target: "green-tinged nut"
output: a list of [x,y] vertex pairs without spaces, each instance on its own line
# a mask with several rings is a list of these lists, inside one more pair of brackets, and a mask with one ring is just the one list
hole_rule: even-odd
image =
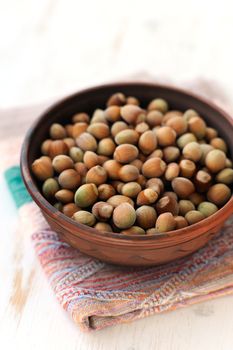
[[55,140],[58,139],[62,139],[66,137],[67,136],[65,128],[60,124],[56,123],[55,123],[53,124],[52,124],[49,131],[50,135],[51,138]]
[[200,147],[202,151],[202,155],[200,159],[200,163],[203,165],[205,165],[205,160],[208,153],[214,149],[211,145],[207,144],[200,144]]
[[198,211],[199,211],[206,217],[207,217],[213,214],[218,211],[218,207],[213,203],[205,201],[205,202],[200,203],[198,206]]
[[125,130],[119,131],[115,137],[115,141],[118,145],[125,144],[133,144],[133,145],[137,144],[138,140],[139,140],[139,136],[138,132],[132,129],[127,129]]
[[100,184],[102,185],[98,186],[99,199],[103,201],[109,200],[108,199],[116,194],[116,191],[112,185],[108,184]]
[[99,222],[95,224],[94,228],[98,230],[99,231],[108,232],[112,232],[112,228],[111,225],[110,225],[105,222]]
[[136,218],[137,224],[141,227],[146,230],[146,229],[154,227],[157,218],[157,214],[155,210],[152,206],[144,205],[143,205],[136,210]]
[[73,201],[74,197],[74,193],[70,190],[64,189],[60,189],[62,190],[57,191],[55,195],[56,199],[63,203],[69,203]]
[[204,138],[206,131],[206,124],[203,119],[197,116],[192,118],[188,121],[188,127],[190,132],[194,134],[198,139],[200,139]]
[[194,224],[201,221],[201,220],[205,219],[205,217],[201,212],[196,210],[193,210],[186,213],[185,218],[189,224],[190,225]]
[[164,115],[163,117],[163,113],[158,110],[151,110],[153,111],[149,111],[146,117],[146,121],[149,125],[152,128],[156,126],[161,125]]
[[162,126],[156,130],[155,131],[156,137],[157,135],[157,140],[159,145],[164,147],[166,146],[170,146],[174,144],[176,139],[176,134],[175,130],[168,126]]
[[93,183],[98,186],[99,185],[105,183],[107,179],[107,173],[105,169],[99,165],[97,165],[90,169],[89,169],[86,175],[86,183]]
[[97,152],[99,155],[108,156],[112,156],[113,152],[114,153],[116,146],[114,142],[111,138],[105,138],[101,140],[100,140],[97,148]]
[[74,163],[72,159],[68,156],[64,155],[59,155],[55,157],[54,156],[52,163],[54,169],[57,173],[61,173],[63,170],[70,169],[74,167]]
[[128,197],[132,198],[136,197],[141,190],[141,186],[136,182],[129,182],[125,184],[122,187],[121,191],[122,195],[124,195]]
[[48,178],[50,179],[46,179],[44,183],[43,182],[42,191],[44,196],[48,199],[53,199],[55,194],[59,189],[59,185],[57,181],[53,178]]
[[107,200],[107,203],[111,204],[114,208],[118,206],[123,203],[127,203],[131,205],[133,207],[134,207],[134,203],[132,199],[126,196],[122,195],[115,195],[113,196]]
[[89,226],[94,226],[96,221],[95,216],[91,213],[87,211],[81,210],[74,213],[72,218],[76,221],[82,224]]
[[58,210],[62,212],[63,208],[63,204],[60,202],[56,202],[53,206]]
[[88,207],[96,202],[98,196],[98,192],[97,188],[95,184],[84,184],[78,188],[75,194],[74,200],[76,205],[82,208]]
[[195,210],[195,207],[193,203],[189,200],[180,200],[179,203],[179,215],[184,216],[185,216],[187,212],[194,210]]
[[217,137],[215,138],[214,138],[210,141],[210,145],[214,147],[215,149],[219,149],[223,151],[225,153],[227,153],[227,146],[226,142],[221,138]]
[[179,158],[180,154],[180,152],[179,148],[178,148],[174,146],[168,146],[163,149],[163,157],[166,163],[174,162],[175,161]]
[[78,147],[79,147],[84,151],[91,151],[95,152],[97,148],[97,143],[95,138],[90,134],[86,132],[84,132],[76,138],[76,142]]
[[177,144],[180,149],[183,149],[188,143],[197,141],[197,139],[195,135],[191,133],[186,133],[182,135],[177,139]]
[[163,100],[165,99],[159,98],[155,98],[157,99],[152,100],[149,104],[147,108],[149,111],[156,110],[157,110],[163,113],[163,114],[167,112],[169,107],[167,101]]
[[77,188],[81,183],[81,177],[76,170],[72,169],[67,169],[63,171],[62,171],[59,176],[58,179],[59,184],[62,188],[72,190]]
[[193,184],[189,179],[182,177],[178,177],[172,180],[172,187],[174,191],[180,198],[184,199],[189,197],[195,190],[195,188]]
[[176,163],[169,163],[166,169],[165,174],[165,178],[167,181],[171,181],[178,176],[179,176],[180,168],[178,164]]
[[76,212],[82,210],[74,203],[68,203],[64,205],[62,211],[65,215],[71,218],[74,214]]
[[138,144],[139,148],[143,153],[143,154],[148,155],[153,151],[154,151],[157,146],[157,140],[156,136],[154,132],[150,130],[149,130],[145,132],[140,136]]
[[191,160],[195,162],[197,162],[201,159],[202,153],[202,151],[200,146],[197,142],[193,141],[195,142],[191,142],[184,146],[183,151],[183,156],[187,159]]
[[115,138],[117,134],[124,130],[129,129],[129,125],[126,123],[122,121],[118,121],[114,123],[111,128],[111,133],[114,138]]
[[43,181],[47,179],[52,177],[54,173],[53,166],[52,168],[52,163],[49,157],[42,157],[38,159],[37,159],[33,162],[31,167],[32,169],[33,174],[35,175],[37,179]]
[[221,183],[211,186],[207,193],[207,199],[218,206],[222,206],[223,205],[230,199],[231,195],[231,191],[229,187],[224,184]]
[[233,163],[228,157],[226,160],[226,168],[233,168]]
[[216,176],[216,181],[222,183],[227,184],[225,185],[229,185],[233,183],[233,169],[229,168],[228,168],[221,170]]
[[131,236],[132,235],[145,235],[145,230],[142,228],[138,226],[133,226],[129,228],[122,231],[121,232],[122,234]]
[[188,226],[188,222],[187,221],[183,216],[177,216],[175,217],[174,217],[176,224],[176,229],[180,229]]
[[166,169],[166,164],[163,160],[158,157],[156,157],[148,159],[143,165],[142,168],[142,173],[145,177],[150,178],[159,177],[164,174],[164,173]]
[[169,196],[164,196],[161,198],[159,200],[156,204],[155,207],[158,214],[163,214],[161,213],[169,212],[173,214],[174,215],[178,215],[179,210],[179,206],[176,199],[172,196],[171,196],[167,195]]
[[98,123],[98,122],[93,124],[92,124],[88,126],[87,131],[88,133],[92,134],[95,138],[100,140],[109,136],[110,132],[109,127],[107,124],[99,122],[101,123]]
[[196,170],[196,166],[194,162],[188,159],[182,159],[179,164],[180,168],[180,174],[184,177],[191,178],[194,174]]
[[137,196],[136,202],[138,206],[144,205],[151,204],[155,203],[158,198],[158,193],[154,191],[154,190],[150,188],[146,188],[146,189],[140,192],[139,193]]
[[69,155],[75,163],[78,162],[79,162],[83,161],[83,157],[84,153],[79,147],[71,147],[69,151]]
[[213,173],[216,173],[225,168],[226,162],[226,156],[224,152],[220,150],[216,149],[214,149],[208,153],[205,160],[205,164],[209,170]]
[[92,210],[92,212],[95,217],[99,220],[104,221],[106,221],[111,218],[113,210],[113,206],[108,203],[104,202],[97,202],[93,205]]
[[189,109],[185,111],[183,115],[183,118],[188,122],[190,119],[191,121],[191,118],[198,116],[198,115],[197,111],[196,111],[192,109]]
[[113,222],[118,228],[123,229],[128,228],[134,225],[136,218],[136,213],[134,208],[128,203],[122,203],[114,209],[113,214]]
[[176,227],[176,222],[172,214],[167,212],[159,215],[156,221],[156,225],[155,227],[158,233],[159,232],[166,232],[174,230]]

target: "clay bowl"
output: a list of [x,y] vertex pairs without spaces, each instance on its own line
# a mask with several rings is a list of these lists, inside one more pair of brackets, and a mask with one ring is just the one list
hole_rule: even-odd
[[41,195],[38,183],[33,176],[30,169],[33,160],[40,155],[40,144],[47,137],[50,125],[55,122],[67,123],[74,113],[85,111],[90,113],[97,107],[104,108],[106,99],[113,93],[120,91],[127,95],[136,96],[146,106],[149,101],[156,97],[166,98],[172,109],[184,110],[190,108],[196,109],[205,119],[209,125],[215,127],[228,144],[231,156],[233,156],[233,120],[222,110],[213,104],[185,91],[172,87],[142,83],[120,83],[100,86],[78,92],[62,100],[55,104],[41,115],[28,132],[22,148],[21,161],[22,174],[26,187],[34,200],[40,208],[49,225],[67,242],[74,247],[89,255],[110,263],[135,266],[151,266],[165,263],[188,255],[205,245],[212,237],[216,235],[226,219],[233,213],[233,197],[215,214],[201,222],[185,228],[153,236],[126,236],[115,233],[101,233],[94,229],[75,222],[57,210]]

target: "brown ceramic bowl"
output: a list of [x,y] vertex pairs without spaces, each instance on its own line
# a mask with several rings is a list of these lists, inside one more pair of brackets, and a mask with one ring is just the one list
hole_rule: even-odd
[[21,169],[25,184],[32,197],[39,207],[50,226],[68,243],[86,254],[111,263],[124,265],[147,266],[162,264],[185,256],[204,246],[219,230],[227,219],[233,212],[233,197],[228,201],[218,212],[202,221],[189,227],[153,236],[126,236],[115,233],[101,233],[95,229],[75,222],[54,208],[40,193],[39,186],[30,170],[32,162],[40,155],[40,145],[47,136],[50,125],[55,122],[67,123],[74,113],[85,111],[90,113],[97,107],[104,107],[106,101],[111,94],[120,91],[127,95],[136,96],[146,106],[149,101],[156,97],[165,98],[169,103],[171,108],[183,110],[190,108],[196,109],[204,118],[209,125],[215,127],[228,144],[231,157],[233,156],[233,122],[229,115],[213,104],[185,91],[172,87],[142,83],[119,83],[100,86],[78,92],[58,102],[41,115],[28,132],[23,145],[21,157]]

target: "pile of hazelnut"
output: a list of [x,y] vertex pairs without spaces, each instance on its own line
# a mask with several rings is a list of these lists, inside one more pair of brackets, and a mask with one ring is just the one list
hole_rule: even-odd
[[42,192],[46,199],[59,210],[79,223],[93,227],[100,231],[114,232],[130,235],[149,235],[179,229],[196,223],[213,214],[230,199],[233,180],[232,162],[228,157],[227,145],[214,128],[207,126],[203,118],[193,108],[185,111],[169,110],[169,105],[164,99],[158,98],[153,99],[146,108],[142,108],[138,99],[134,97],[127,97],[122,93],[115,93],[109,99],[104,110],[96,109],[91,116],[84,112],[74,114],[69,125],[52,124],[49,131],[50,139],[46,139],[41,146],[42,156],[33,162],[32,171],[41,184]]

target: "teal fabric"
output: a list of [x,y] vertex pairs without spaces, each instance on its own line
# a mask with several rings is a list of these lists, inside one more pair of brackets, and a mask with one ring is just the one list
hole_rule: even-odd
[[13,198],[17,208],[19,208],[26,203],[31,202],[32,200],[23,182],[23,180],[21,176],[20,167],[18,166],[13,166],[5,171],[4,175],[10,192],[11,192]]

